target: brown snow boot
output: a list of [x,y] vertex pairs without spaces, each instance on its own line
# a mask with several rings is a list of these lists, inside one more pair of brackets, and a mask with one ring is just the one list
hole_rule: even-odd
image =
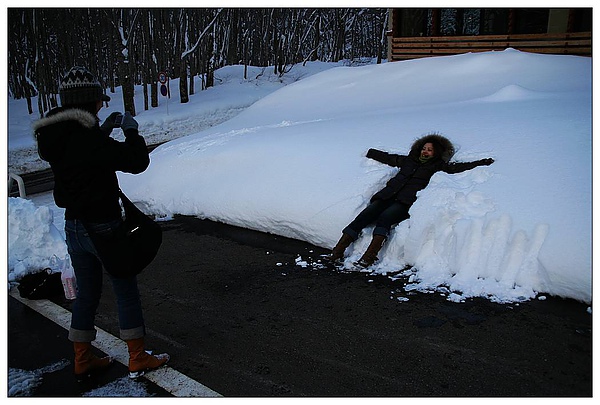
[[112,364],[113,360],[110,356],[108,356],[101,358],[92,353],[92,346],[90,342],[74,342],[74,351],[75,355],[74,366],[74,373],[78,379],[85,377],[94,372],[106,368]]
[[366,268],[370,266],[378,260],[377,255],[381,249],[386,239],[386,237],[382,235],[373,235],[372,241],[361,258],[355,263],[355,265],[362,268]]
[[345,251],[353,241],[352,237],[344,233],[343,232],[342,236],[333,249],[330,255],[330,260],[335,262],[342,259],[344,255]]
[[167,354],[152,355],[145,351],[143,338],[136,339],[128,340],[126,342],[128,346],[129,356],[129,377],[133,379],[143,376],[146,372],[160,367],[166,363],[171,357]]

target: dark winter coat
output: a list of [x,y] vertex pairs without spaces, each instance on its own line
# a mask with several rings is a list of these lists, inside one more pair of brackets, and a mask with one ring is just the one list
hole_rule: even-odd
[[149,156],[145,141],[136,129],[128,129],[125,134],[126,140],[122,143],[111,138],[100,129],[97,118],[89,112],[78,109],[57,108],[49,112],[46,116],[33,124],[38,147],[39,156],[44,160],[49,162],[54,175],[54,198],[57,206],[65,208],[65,219],[78,219],[93,222],[102,223],[121,218],[121,212],[118,195],[119,185],[115,171],[120,171],[137,174],[145,170],[149,164]]
[[[454,153],[454,148],[451,142],[443,136],[433,134],[423,137],[414,142],[408,155],[392,154],[371,148],[367,153],[367,157],[388,165],[400,168],[399,172],[387,182],[386,186],[372,197],[370,201],[394,199],[409,206],[415,202],[417,192],[426,187],[434,174],[439,171],[453,174],[465,171],[481,165],[488,165],[492,163],[493,159],[485,159],[473,162],[457,163],[448,163]],[[419,159],[423,146],[429,142],[433,143],[436,150],[436,155],[425,163],[421,163]]]

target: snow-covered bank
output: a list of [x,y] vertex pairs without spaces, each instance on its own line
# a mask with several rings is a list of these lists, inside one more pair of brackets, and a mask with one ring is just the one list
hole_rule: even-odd
[[[411,265],[409,290],[444,291],[452,301],[480,295],[501,303],[530,299],[542,292],[591,303],[591,138],[591,58],[531,54],[510,50],[349,68],[322,64],[308,65],[296,82],[242,81],[241,67],[229,67],[240,91],[215,88],[215,99],[208,103],[209,92],[200,92],[185,106],[171,100],[168,115],[165,106],[138,114],[142,134],[149,134],[181,126],[191,130],[193,123],[210,119],[202,106],[219,105],[222,111],[230,111],[247,102],[238,101],[256,89],[257,102],[226,122],[164,144],[152,153],[150,168],[140,176],[120,175],[121,186],[131,199],[144,202],[151,211],[167,218],[174,214],[191,215],[299,239],[324,247],[332,247],[343,229],[365,205],[372,196],[396,170],[365,158],[369,147],[405,154],[416,137],[436,131],[451,139],[457,148],[455,162],[494,157],[495,164],[454,175],[437,173],[411,209],[411,218],[396,227],[380,255],[382,259],[371,271],[391,275]],[[370,240],[369,229],[349,251],[348,264],[360,257]],[[9,135],[12,140],[13,102],[9,100]],[[114,101],[101,117],[120,107]]]
[[[234,118],[211,129],[167,143],[153,152],[151,167],[140,176],[120,176],[124,190],[135,199],[144,200],[153,210],[167,216],[177,213],[197,216],[308,241],[322,247],[331,247],[339,237],[341,229],[363,208],[374,191],[380,188],[395,170],[364,158],[369,146],[405,154],[415,138],[435,130],[449,137],[457,145],[456,162],[493,156],[497,163],[457,175],[437,174],[411,210],[411,219],[398,226],[386,246],[376,272],[389,273],[414,265],[413,288],[430,290],[444,285],[461,297],[482,296],[502,302],[533,298],[538,291],[591,302],[591,58],[532,54],[509,50],[350,68],[334,68],[289,85],[265,97]],[[364,233],[346,263],[357,259],[369,241],[369,232]]]

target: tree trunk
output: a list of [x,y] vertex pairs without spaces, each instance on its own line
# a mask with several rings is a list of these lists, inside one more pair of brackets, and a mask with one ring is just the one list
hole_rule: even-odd
[[33,112],[32,101],[31,97],[27,96],[26,97],[28,112],[28,114],[32,114]]
[[156,79],[154,79],[150,82],[152,84],[150,85],[151,91],[151,107],[154,108],[158,107],[159,103],[158,102],[158,85]]
[[121,61],[119,64],[119,81],[122,87],[123,105],[125,112],[130,112],[132,116],[136,115],[134,99],[134,84],[130,75],[129,68],[129,63],[126,61]]
[[148,83],[144,82],[143,85],[143,92],[144,106],[144,110],[149,110],[148,95],[149,97],[148,90]]
[[315,31],[313,44],[313,48],[310,59],[311,61],[315,61],[318,60],[318,49],[321,39],[321,29],[322,19],[320,13],[319,14],[316,23],[315,27]]
[[180,78],[179,84],[180,96],[180,103],[185,103],[189,102],[188,90],[187,83],[187,64],[185,60],[182,60],[181,63],[180,70],[180,74],[179,78]]
[[189,95],[191,95],[195,94],[195,90],[194,81],[195,75],[194,71],[191,71],[189,78]]
[[206,76],[206,88],[213,87],[214,85],[214,66],[212,60],[212,58],[209,58],[207,62],[207,66],[206,71],[207,69]]

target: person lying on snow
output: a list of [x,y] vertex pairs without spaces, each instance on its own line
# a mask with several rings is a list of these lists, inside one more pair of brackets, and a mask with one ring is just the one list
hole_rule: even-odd
[[370,224],[375,224],[372,241],[361,258],[354,265],[365,269],[375,263],[378,259],[377,255],[387,238],[392,227],[409,218],[409,209],[417,198],[416,193],[427,186],[431,178],[436,172],[441,171],[451,174],[459,173],[479,166],[492,164],[494,160],[489,158],[471,162],[449,163],[454,153],[454,147],[448,139],[438,134],[429,134],[419,139],[414,142],[408,155],[391,154],[386,152],[370,148],[366,157],[391,166],[400,168],[399,172],[387,182],[385,187],[372,196],[369,204],[342,232],[342,236],[333,249],[330,255],[331,260],[339,263],[343,259],[345,251],[353,242],[357,240],[362,230]]

